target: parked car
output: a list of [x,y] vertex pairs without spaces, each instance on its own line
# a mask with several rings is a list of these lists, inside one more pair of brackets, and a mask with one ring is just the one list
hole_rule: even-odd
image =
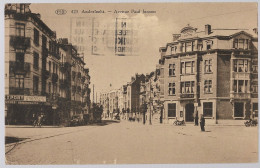
[[83,124],[83,122],[80,116],[75,115],[73,116],[72,117],[70,122],[70,126],[78,126]]
[[114,116],[115,121],[116,120],[120,120],[120,118],[119,114],[118,114]]

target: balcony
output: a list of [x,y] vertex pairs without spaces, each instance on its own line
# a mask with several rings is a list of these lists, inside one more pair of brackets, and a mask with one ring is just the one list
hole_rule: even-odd
[[58,75],[56,73],[52,73],[52,81],[53,83],[57,83],[58,79]]
[[249,93],[241,93],[231,92],[230,97],[234,99],[250,99],[251,98],[251,94]]
[[42,72],[44,77],[47,79],[50,77],[50,72],[47,70],[43,70],[43,72]]
[[50,55],[56,57],[54,58],[60,59],[61,58],[59,54],[60,53],[52,52],[54,51],[49,51],[49,53]]
[[9,64],[10,70],[10,72],[12,72],[16,74],[21,74],[25,75],[26,73],[30,72],[30,63],[23,63],[14,61],[10,61],[10,66]]
[[11,46],[15,49],[23,49],[25,50],[30,47],[30,39],[29,37],[15,36],[11,36],[10,39],[10,46]]
[[60,79],[59,82],[61,88],[64,89],[69,86],[69,81],[65,79]]
[[188,93],[182,93],[181,95],[180,93],[180,98],[194,98],[194,93],[186,94]]
[[29,88],[22,88],[10,87],[9,90],[9,94],[12,95],[29,95],[30,93]]

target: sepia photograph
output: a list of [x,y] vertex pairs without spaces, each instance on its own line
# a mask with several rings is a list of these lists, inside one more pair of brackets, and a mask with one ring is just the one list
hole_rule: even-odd
[[68,165],[75,166],[88,166],[101,165],[139,167],[151,165],[174,167],[182,166],[193,167],[221,165],[218,167],[233,166],[259,167],[258,72],[258,1],[234,1],[230,2],[190,1],[142,1],[138,2],[108,1],[101,2],[87,1],[10,1],[6,0],[1,4],[2,22],[1,51],[3,55],[1,60],[2,88],[2,126],[3,167],[14,166],[26,166],[60,167]]

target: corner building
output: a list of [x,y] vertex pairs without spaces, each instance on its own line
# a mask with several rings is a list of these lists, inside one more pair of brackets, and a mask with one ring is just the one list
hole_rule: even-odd
[[258,117],[258,46],[257,29],[250,30],[228,29],[212,29],[210,25],[205,25],[205,31],[199,31],[195,28],[188,25],[181,30],[179,34],[173,34],[173,42],[169,43],[164,47],[160,48],[161,59],[159,61],[160,75],[159,79],[160,85],[160,97],[164,102],[164,110],[163,119],[170,123],[176,119],[183,119],[187,122],[193,122],[197,112],[199,117],[202,113],[205,118],[216,123],[220,120],[231,119],[247,119],[253,116]]
[[[31,124],[34,114],[38,115],[43,113],[45,116],[45,124],[52,125],[59,125],[68,123],[73,115],[87,113],[89,112],[90,102],[90,91],[89,86],[90,82],[89,69],[84,68],[85,64],[83,58],[78,55],[76,50],[72,45],[67,43],[67,40],[57,40],[55,31],[52,31],[41,19],[40,14],[32,13],[29,8],[30,4],[6,4],[5,7],[5,114],[6,124]],[[73,74],[77,74],[75,79],[72,78]]]

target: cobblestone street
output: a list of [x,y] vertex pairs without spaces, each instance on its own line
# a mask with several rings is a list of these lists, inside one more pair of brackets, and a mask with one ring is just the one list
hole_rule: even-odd
[[199,127],[195,127],[192,123],[185,126],[176,126],[164,124],[144,125],[141,123],[124,121],[118,122],[108,120],[99,125],[75,127],[43,127],[41,128],[6,126],[6,136],[13,136],[21,138],[26,138],[14,147],[16,143],[6,144],[6,164],[155,164],[198,163],[250,163],[258,161],[258,127],[230,126],[222,126],[218,125],[206,126],[206,132],[201,132]]

